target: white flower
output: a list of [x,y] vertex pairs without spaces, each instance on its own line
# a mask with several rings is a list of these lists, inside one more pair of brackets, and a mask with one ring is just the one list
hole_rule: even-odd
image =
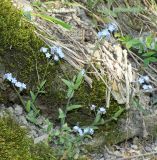
[[143,78],[148,84],[149,80],[149,77],[147,76],[143,76]]
[[88,127],[84,129],[84,134],[88,134],[93,135],[94,134],[94,130],[91,128]]
[[3,78],[8,80],[11,81],[13,77],[12,78],[12,73],[6,73],[3,77]]
[[145,90],[149,90],[150,88],[150,91],[153,87],[150,85],[144,85],[141,87]]
[[96,106],[92,104],[90,108],[91,110],[95,110]]
[[100,107],[98,113],[103,114],[107,113],[106,112],[106,109],[104,107]]
[[21,88],[26,89],[26,84],[22,83],[21,86]]
[[50,47],[51,51],[52,56],[54,54],[55,54],[61,58],[64,58],[64,54],[61,47],[53,46],[54,47]]
[[33,9],[29,6],[25,6],[23,9],[24,12],[31,12]]
[[148,85],[149,90],[150,89],[152,89],[154,88],[150,85]]
[[75,132],[78,132],[79,128],[78,126],[74,126],[73,129]]
[[15,85],[16,87],[21,88],[22,84],[21,82],[16,82]]
[[11,82],[14,84],[17,82],[16,78],[12,78]]
[[55,61],[59,61],[59,57],[56,55],[55,54],[54,59]]
[[48,53],[45,53],[46,58],[50,58],[51,56],[51,54],[47,52]]
[[56,50],[56,46],[52,46],[54,47],[50,47],[51,54],[54,55],[54,53]]
[[144,78],[142,77],[141,76],[138,80],[139,83],[142,84],[144,83]]
[[145,76],[141,76],[138,80],[139,83],[142,84],[146,82],[148,83],[150,79],[149,78],[147,75]]
[[80,136],[83,136],[83,132],[82,129],[77,126],[74,126],[73,128],[74,132],[78,132]]
[[108,30],[109,29],[103,29],[103,30],[98,32],[98,38],[100,39],[104,37],[107,37],[105,38],[109,39],[111,35],[110,34]]
[[108,30],[111,32],[119,30],[118,29],[117,25],[115,23],[112,23],[108,24]]
[[46,53],[48,50],[49,49],[45,47],[41,47],[40,52]]
[[85,69],[82,69],[81,72],[82,75],[85,75]]
[[64,54],[61,48],[62,47],[57,47],[56,50],[56,52],[60,58],[64,58]]
[[84,135],[82,129],[80,127],[78,130],[79,135],[82,136]]

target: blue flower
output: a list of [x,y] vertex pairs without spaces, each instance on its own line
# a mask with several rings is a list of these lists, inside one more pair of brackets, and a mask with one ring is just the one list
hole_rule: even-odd
[[[54,55],[54,54],[58,56],[58,58],[62,58],[61,59],[65,57],[61,47],[55,46],[51,47],[50,46],[51,52],[51,54]],[[55,57],[55,59],[56,59],[56,58]],[[58,61],[58,60],[57,59],[57,61]]]
[[6,73],[3,77],[3,78],[8,80],[11,81],[13,77],[12,78],[12,73]]
[[9,81],[14,85],[20,89],[21,92],[23,89],[26,89],[26,84],[16,81],[18,80],[12,76],[12,73],[7,73],[5,74],[4,74],[3,78],[8,80]]
[[93,103],[90,108],[91,110],[95,110],[96,107]]
[[106,113],[106,109],[104,107],[100,107],[98,111],[99,114],[105,114]]
[[55,54],[54,59],[55,61],[59,61],[59,57],[56,55]]
[[46,53],[48,50],[49,49],[45,47],[41,47],[40,52]]
[[109,23],[107,28],[111,33],[118,30],[118,28],[116,24],[114,23]]
[[109,39],[111,35],[108,30],[109,29],[103,29],[103,30],[98,32],[98,38],[100,39],[104,37],[107,39]]
[[47,52],[48,53],[45,53],[46,58],[50,58],[51,56],[51,54]]
[[93,135],[94,134],[94,130],[91,128],[88,127],[84,129],[84,134],[88,134]]

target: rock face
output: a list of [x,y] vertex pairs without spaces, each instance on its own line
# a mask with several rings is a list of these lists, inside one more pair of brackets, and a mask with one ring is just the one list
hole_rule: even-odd
[[132,138],[137,137],[141,137],[145,138],[149,136],[154,137],[156,137],[157,135],[157,123],[153,123],[157,121],[157,111],[154,111],[154,114],[149,114],[145,115],[141,112],[138,110],[133,109],[128,112],[128,117],[125,117],[119,120],[114,129],[110,131],[106,131],[105,125],[102,129],[102,132],[99,132],[95,137],[93,140],[94,141],[90,143],[87,148],[90,150],[93,150],[101,148],[101,146],[120,143]]

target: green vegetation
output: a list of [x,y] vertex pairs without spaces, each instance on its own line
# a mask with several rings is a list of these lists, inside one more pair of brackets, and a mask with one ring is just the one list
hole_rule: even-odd
[[136,38],[134,38],[130,36],[122,36],[121,38],[121,35],[119,39],[122,43],[122,44],[126,46],[126,48],[130,49],[138,53],[136,54],[139,55],[143,60],[144,58],[144,65],[147,66],[151,63],[156,62],[157,62],[157,53],[156,55],[157,49],[157,42],[156,38],[152,35],[151,34],[144,37]]
[[25,129],[20,127],[20,126],[9,117],[8,116],[6,117],[0,118],[0,124],[1,128],[0,135],[0,154],[1,160],[23,160],[21,159],[28,160],[55,160],[54,154],[52,150],[47,145],[43,144],[34,145],[31,139],[27,137],[27,133]]

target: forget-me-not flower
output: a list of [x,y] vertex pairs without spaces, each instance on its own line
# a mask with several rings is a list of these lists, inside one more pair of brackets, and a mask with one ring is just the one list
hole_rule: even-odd
[[146,85],[146,84],[141,87],[145,90],[151,90],[153,87],[150,85]]
[[7,73],[5,74],[4,74],[3,78],[8,80],[9,81],[14,85],[20,89],[21,92],[23,89],[26,89],[26,84],[22,83],[17,81],[17,79],[13,77],[11,73]]
[[92,128],[86,127],[88,128],[84,128],[84,132],[82,133],[87,134],[93,135],[94,134],[94,130]]
[[90,108],[91,110],[95,110],[96,107],[93,103]]
[[46,58],[50,58],[51,56],[51,54],[47,52],[48,53],[45,53]]
[[99,114],[105,114],[106,113],[106,109],[104,107],[100,107],[98,111]]
[[107,39],[109,39],[111,35],[109,31],[107,30],[109,29],[103,29],[103,30],[98,32],[98,38],[100,39],[104,37]]
[[147,75],[145,76],[143,76],[139,77],[138,82],[141,84],[146,83],[144,82],[148,83],[150,79],[149,78]]
[[111,34],[111,33],[118,30],[118,28],[116,24],[114,23],[109,23],[106,28],[101,31],[98,32],[98,38],[100,39],[104,37],[108,40],[109,38],[110,40]]
[[12,73],[6,73],[3,77],[3,78],[8,80],[11,81],[13,77],[12,78]]
[[47,51],[48,53],[48,48],[44,47],[41,47],[40,52],[46,53]]
[[107,28],[111,33],[118,30],[118,28],[116,24],[114,23],[109,23]]
[[60,59],[64,58],[64,54],[61,47],[55,46],[54,46],[50,48],[51,50],[51,54],[54,55],[54,54],[58,56],[58,58],[62,58]]
[[16,78],[12,78],[11,81],[14,85],[17,81]]
[[56,55],[54,55],[54,59],[55,61],[59,61],[59,57]]

